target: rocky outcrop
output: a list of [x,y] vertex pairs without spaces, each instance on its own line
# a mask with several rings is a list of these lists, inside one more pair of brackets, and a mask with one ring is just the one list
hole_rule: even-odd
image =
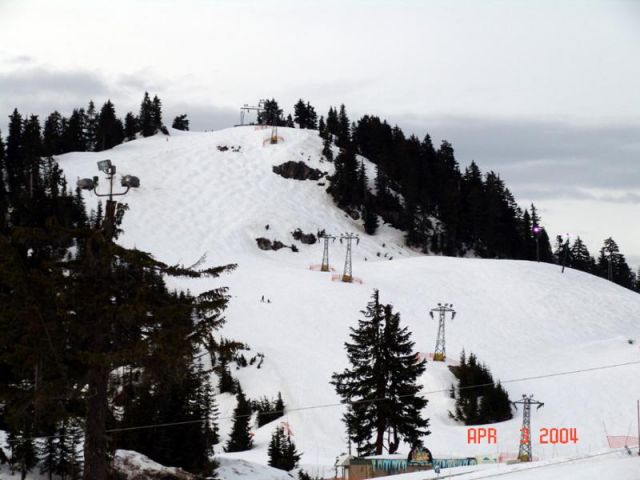
[[317,240],[316,236],[312,233],[305,233],[299,228],[298,228],[292,232],[292,237],[293,235],[294,239],[299,241],[304,244],[315,244]]
[[273,167],[273,172],[285,178],[300,180],[317,180],[323,177],[325,173],[319,170],[310,167],[302,161],[289,161]]
[[261,250],[272,250],[276,251],[282,248],[291,248],[295,252],[299,250],[293,245],[289,246],[284,244],[278,240],[273,240],[273,241],[263,237],[260,237],[255,239],[258,246]]

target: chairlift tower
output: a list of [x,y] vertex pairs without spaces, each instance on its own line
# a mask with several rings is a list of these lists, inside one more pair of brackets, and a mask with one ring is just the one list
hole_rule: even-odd
[[439,361],[444,362],[446,358],[445,337],[445,322],[447,314],[451,313],[451,321],[455,318],[456,313],[452,304],[442,304],[438,303],[438,307],[430,310],[429,314],[431,318],[434,318],[434,312],[438,312],[439,316],[439,324],[436,345],[435,347],[433,361]]
[[352,274],[352,243],[355,239],[357,245],[359,243],[359,238],[358,234],[349,233],[345,233],[340,236],[340,243],[346,240],[347,248],[344,269],[342,280],[344,282],[351,283],[353,279]]
[[329,258],[329,240],[335,241],[336,237],[325,233],[323,233],[318,236],[323,239],[324,243],[323,251],[323,255],[321,267],[321,272],[326,272],[330,271]]
[[519,447],[518,460],[522,462],[528,462],[532,461],[531,436],[531,405],[537,405],[537,409],[539,409],[545,404],[533,399],[533,394],[528,396],[523,394],[521,400],[512,403],[516,410],[518,404],[523,405],[523,420]]
[[244,124],[245,115],[249,114],[251,111],[255,111],[258,115],[263,109],[264,105],[264,100],[260,100],[257,106],[253,106],[246,104],[243,105],[240,110],[240,126],[243,126]]

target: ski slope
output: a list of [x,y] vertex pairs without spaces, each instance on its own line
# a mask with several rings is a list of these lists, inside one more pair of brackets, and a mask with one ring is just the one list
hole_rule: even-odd
[[[392,303],[413,334],[418,352],[432,353],[438,324],[426,313],[439,302],[452,302],[458,313],[454,321],[447,324],[447,354],[455,362],[463,348],[489,365],[495,378],[501,379],[512,400],[531,393],[546,405],[532,416],[533,455],[546,460],[585,454],[608,447],[605,435],[635,434],[635,402],[640,396],[640,364],[559,376],[511,381],[555,373],[640,361],[640,295],[571,268],[562,275],[556,266],[532,262],[422,256],[403,246],[402,232],[382,224],[375,236],[365,235],[361,224],[336,208],[320,181],[286,179],[272,172],[272,167],[293,159],[332,174],[333,165],[321,158],[322,142],[315,131],[280,128],[281,144],[264,146],[270,131],[243,126],[214,132],[179,132],[136,140],[101,153],[71,153],[57,157],[69,180],[97,175],[96,161],[110,157],[120,173],[139,175],[142,186],[125,197],[128,204],[120,244],[149,251],[164,262],[191,265],[206,254],[205,265],[238,263],[238,270],[217,280],[170,280],[171,286],[196,292],[220,285],[229,286],[232,297],[222,335],[250,344],[247,358],[258,352],[266,356],[261,369],[254,366],[231,371],[251,399],[281,393],[289,411],[285,417],[256,431],[252,451],[219,455],[267,464],[267,446],[273,429],[281,421],[287,421],[298,449],[303,452],[302,467],[311,472],[329,473],[337,455],[346,451],[345,434],[340,418],[344,410],[329,382],[332,373],[347,366],[343,345],[375,287],[381,291],[381,301]],[[512,420],[497,425],[497,445],[467,445],[467,429],[447,416],[454,403],[446,391],[455,379],[444,364],[430,362],[421,381],[430,401],[424,412],[432,424],[424,443],[436,457],[487,455],[517,452],[521,412]],[[353,250],[353,273],[362,283],[347,284],[331,280],[333,275],[309,269],[321,262],[322,244],[304,245],[290,235],[296,227],[309,234],[323,228],[329,233],[358,232],[362,240]],[[579,441],[574,445],[539,445],[537,432],[540,427],[576,427]],[[218,396],[223,441],[230,430],[234,398],[227,394]],[[286,248],[276,251],[261,251],[256,245],[257,236],[297,245],[299,253]],[[330,246],[331,263],[338,273],[342,271],[345,247],[337,241]],[[85,192],[88,208],[96,208],[97,197]],[[219,146],[240,147],[239,152],[217,150]],[[375,167],[364,159],[370,178]],[[260,302],[262,294],[272,303]]]

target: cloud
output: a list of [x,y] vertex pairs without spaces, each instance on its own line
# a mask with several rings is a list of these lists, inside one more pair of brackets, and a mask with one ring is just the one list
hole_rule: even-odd
[[40,96],[49,95],[81,95],[90,96],[103,94],[108,91],[107,85],[103,78],[96,73],[84,70],[68,71],[59,71],[41,67],[32,67],[4,73],[0,73],[0,89],[6,98],[12,97],[17,98],[36,95]]
[[459,162],[464,166],[474,159],[483,171],[494,170],[501,174],[512,189],[521,192],[544,184],[546,196],[553,194],[580,198],[586,195],[581,189],[595,188],[619,191],[617,197],[600,197],[604,201],[638,202],[637,194],[623,195],[630,190],[636,190],[640,184],[640,124],[577,125],[553,120],[498,119],[469,117],[422,117],[414,115],[401,115],[390,119],[407,130],[422,136],[428,131],[436,144],[444,137],[453,144]]

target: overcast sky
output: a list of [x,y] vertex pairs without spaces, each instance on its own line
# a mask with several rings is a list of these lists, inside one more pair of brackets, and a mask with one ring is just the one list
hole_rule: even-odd
[[167,121],[180,112],[189,114],[193,130],[225,128],[239,121],[239,106],[274,96],[287,111],[299,97],[309,100],[322,114],[332,105],[345,103],[353,120],[365,113],[377,114],[422,137],[428,131],[436,143],[445,138],[452,142],[462,166],[475,159],[483,171],[494,170],[501,174],[522,205],[535,202],[551,235],[568,232],[583,237],[594,255],[606,237],[613,236],[636,269],[640,262],[640,1],[552,1],[282,0],[278,1],[212,0],[59,0],[53,1],[0,0],[0,128],[6,136],[6,117],[16,105],[22,113],[45,114],[56,108],[65,114],[93,99],[100,104],[110,97],[122,117],[129,110],[136,111],[144,90],[162,97]]

